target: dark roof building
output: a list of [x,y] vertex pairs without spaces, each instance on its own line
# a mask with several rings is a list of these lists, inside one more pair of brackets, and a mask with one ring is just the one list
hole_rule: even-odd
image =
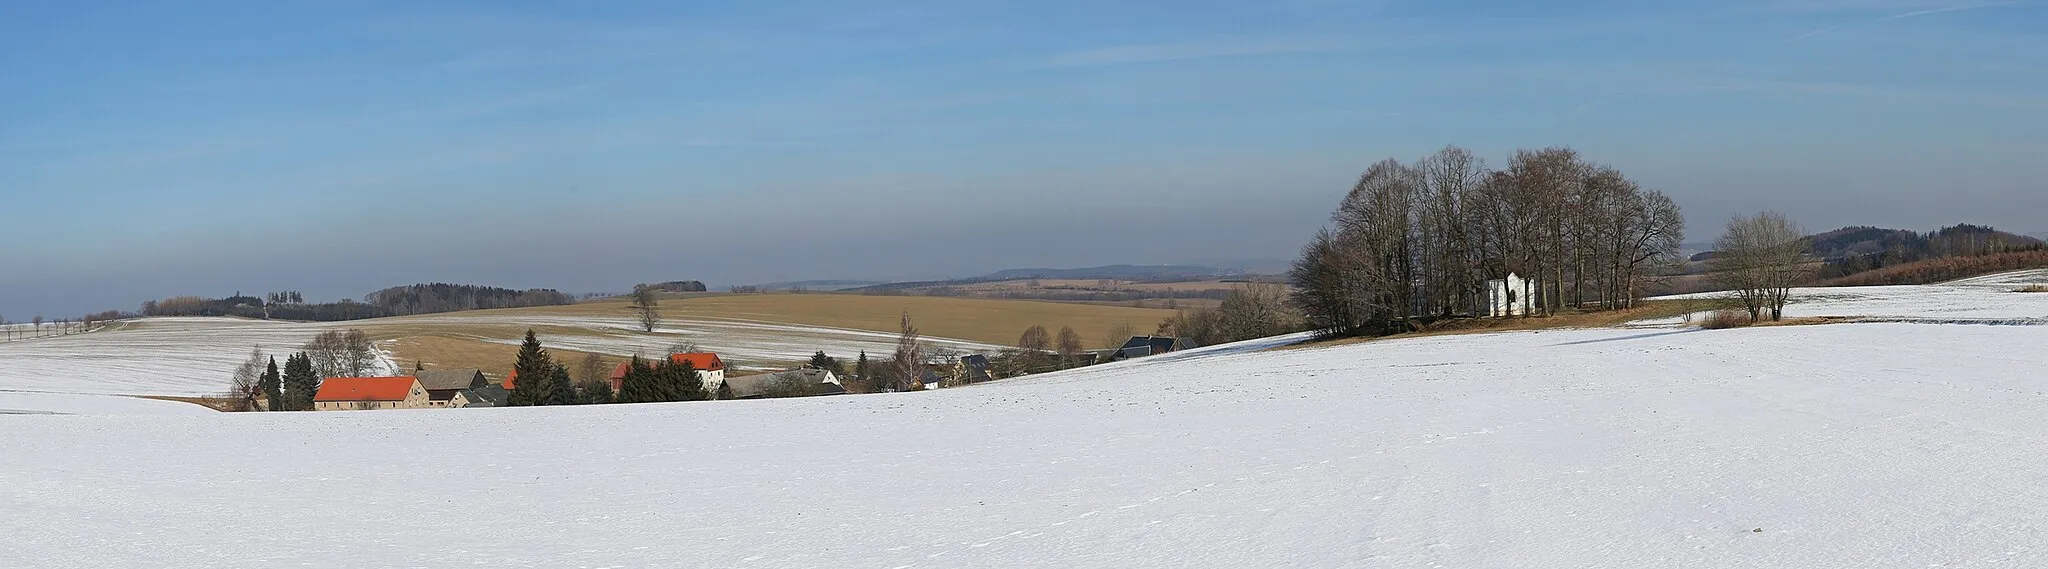
[[973,354],[961,358],[960,363],[964,369],[965,380],[970,383],[975,383],[989,381],[996,379],[991,368],[990,360],[985,355]]
[[414,376],[428,392],[430,401],[437,405],[445,405],[458,393],[464,390],[481,387],[491,384],[488,379],[479,369],[454,369],[450,370],[430,370],[414,372]]
[[1109,355],[1108,360],[1113,361],[1131,358],[1142,357],[1175,351],[1182,349],[1182,344],[1177,338],[1158,336],[1134,336],[1122,346]]
[[460,392],[467,401],[467,407],[501,407],[509,405],[509,391],[498,385],[487,382],[482,386],[464,390]]

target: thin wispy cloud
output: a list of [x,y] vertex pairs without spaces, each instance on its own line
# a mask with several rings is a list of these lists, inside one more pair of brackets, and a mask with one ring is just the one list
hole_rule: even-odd
[[1827,26],[1809,31],[1787,39],[1784,43],[1796,43],[1834,32],[1839,30],[1846,26],[1859,26],[1920,17],[1939,14],[2009,6],[2016,2],[1991,2],[1959,5],[1910,11],[1867,20],[1852,24]]

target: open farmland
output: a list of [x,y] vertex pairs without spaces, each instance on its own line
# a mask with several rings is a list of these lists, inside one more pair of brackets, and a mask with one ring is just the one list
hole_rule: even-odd
[[[895,333],[901,313],[908,312],[925,335],[998,345],[1013,344],[1021,332],[1032,325],[1043,325],[1054,331],[1069,325],[1085,338],[1098,338],[1118,324],[1127,323],[1145,333],[1175,312],[1170,310],[1019,300],[816,293],[798,294],[696,295],[662,300],[662,314],[672,319],[791,325]],[[471,313],[505,312],[539,316],[603,317],[630,321],[633,317],[630,304],[622,299],[609,299],[564,306]]]
[[461,312],[332,323],[294,323],[228,318],[151,318],[120,322],[100,332],[0,343],[0,390],[93,394],[194,396],[219,394],[232,371],[255,346],[274,354],[287,353],[322,331],[355,328],[368,332],[386,356],[385,369],[409,369],[417,361],[435,368],[476,367],[498,376],[510,368],[521,335],[532,327],[560,361],[570,361],[593,352],[613,363],[637,354],[659,354],[684,341],[721,354],[742,370],[790,367],[820,350],[849,360],[862,350],[880,357],[894,350],[899,314],[908,310],[931,345],[963,352],[989,352],[1011,343],[1028,325],[1073,326],[1092,342],[1117,323],[1128,322],[1145,332],[1171,311],[1024,301],[810,294],[768,294],[764,295],[708,295],[664,300],[665,322],[653,333],[642,332],[625,301],[607,300],[567,306]]
[[[183,416],[0,416],[0,512],[0,566],[312,566],[1211,567],[1897,567],[2048,565],[2044,448],[2048,448],[2048,387],[2040,382],[2048,327],[1883,322],[1722,330],[1599,328],[1418,337],[1270,352],[1298,336],[1207,348],[957,389],[853,397],[576,407]],[[1940,286],[1872,292],[1860,306],[1816,300],[1808,307],[1880,317],[1926,309],[2018,323],[2043,314],[2028,294],[1947,291]],[[410,537],[456,533],[494,536],[482,543],[445,544]],[[252,486],[283,507],[243,508]],[[281,548],[277,527],[300,528]],[[907,491],[877,481],[922,481]],[[519,444],[436,444],[481,439]]]

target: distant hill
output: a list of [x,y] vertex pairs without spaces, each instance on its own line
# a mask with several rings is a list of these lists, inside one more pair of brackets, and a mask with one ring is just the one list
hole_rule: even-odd
[[1110,265],[1097,267],[1070,269],[1057,269],[1035,268],[1003,270],[970,279],[983,282],[1028,279],[1100,279],[1169,282],[1243,275],[1243,271],[1202,266],[1164,265]]
[[818,291],[825,292],[851,289],[884,284],[888,284],[884,281],[852,280],[838,280],[827,279],[823,280],[813,280],[769,283],[753,285],[756,289],[763,291],[776,291],[799,290]]
[[2038,238],[2001,231],[1985,226],[1958,224],[1927,233],[1862,226],[1843,228],[1810,236],[1810,253],[1826,261],[1818,276],[1823,279],[1838,280],[1846,276],[1918,262],[1955,257],[1974,257],[2040,249],[2048,245]]

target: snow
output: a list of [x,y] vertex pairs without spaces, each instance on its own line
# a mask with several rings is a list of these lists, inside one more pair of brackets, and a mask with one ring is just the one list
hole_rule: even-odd
[[[549,326],[577,329],[589,334],[542,334],[542,339],[548,347],[613,354],[662,353],[675,342],[687,340],[740,362],[787,362],[804,360],[820,349],[846,358],[863,350],[880,355],[893,352],[897,335],[878,332],[710,319],[677,321],[653,334],[641,333],[631,319],[489,313],[453,313],[336,323],[293,323],[235,318],[177,317],[149,318],[119,322],[97,332],[0,343],[0,390],[92,394],[198,396],[220,394],[234,369],[259,345],[272,355],[292,350],[324,331],[355,327],[409,330],[459,329],[464,326],[493,325],[522,327]],[[939,338],[926,338],[930,343],[966,353],[999,351],[999,346]],[[379,345],[386,352],[379,366],[386,371],[400,369],[390,358],[388,341]],[[517,345],[519,337],[484,339]]]
[[[555,326],[589,331],[587,335],[544,335],[543,342],[551,347],[616,355],[659,354],[680,341],[688,341],[733,361],[782,363],[806,360],[819,350],[846,358],[863,351],[875,354],[893,353],[899,334],[895,333],[719,318],[669,319],[652,334],[643,332],[637,319],[620,317],[510,315],[487,313],[451,313],[407,318],[406,323],[426,325],[478,325]],[[925,342],[965,353],[992,353],[1005,347],[995,345],[927,336]],[[492,338],[492,342],[517,346],[522,338]]]
[[[247,358],[252,348],[262,347],[272,354],[300,346],[322,331],[343,327],[331,324],[291,323],[233,318],[171,317],[124,321],[91,333],[0,343],[0,389],[59,393],[196,396],[221,394],[234,369]],[[379,365],[388,370],[396,367],[387,359]]]
[[7,391],[0,391],[0,415],[24,414],[163,415],[206,415],[217,414],[213,410],[190,403],[156,400],[125,396]]
[[[578,407],[185,416],[0,416],[0,566],[313,567],[401,566],[1034,567],[1805,567],[2048,566],[2048,465],[2037,459],[2048,447],[2047,327],[1861,323],[1736,329],[1592,329],[1426,337],[1270,351],[1290,338],[1198,350],[935,392],[780,400]],[[1922,287],[1843,301],[1841,309],[1916,310],[1915,290],[1968,314],[2007,320],[2040,314],[2025,294],[1966,295]]]
[[[1976,324],[2048,324],[2048,293],[2021,293],[2014,290],[2029,284],[2048,284],[2048,270],[2031,270],[1997,274],[1932,285],[1793,288],[1784,315],[1789,318],[1810,317],[1840,317],[1876,321]],[[1716,292],[1662,297],[1669,299],[1722,297],[1729,293]],[[1679,324],[1680,318],[1646,321],[1638,324],[1661,325]]]

